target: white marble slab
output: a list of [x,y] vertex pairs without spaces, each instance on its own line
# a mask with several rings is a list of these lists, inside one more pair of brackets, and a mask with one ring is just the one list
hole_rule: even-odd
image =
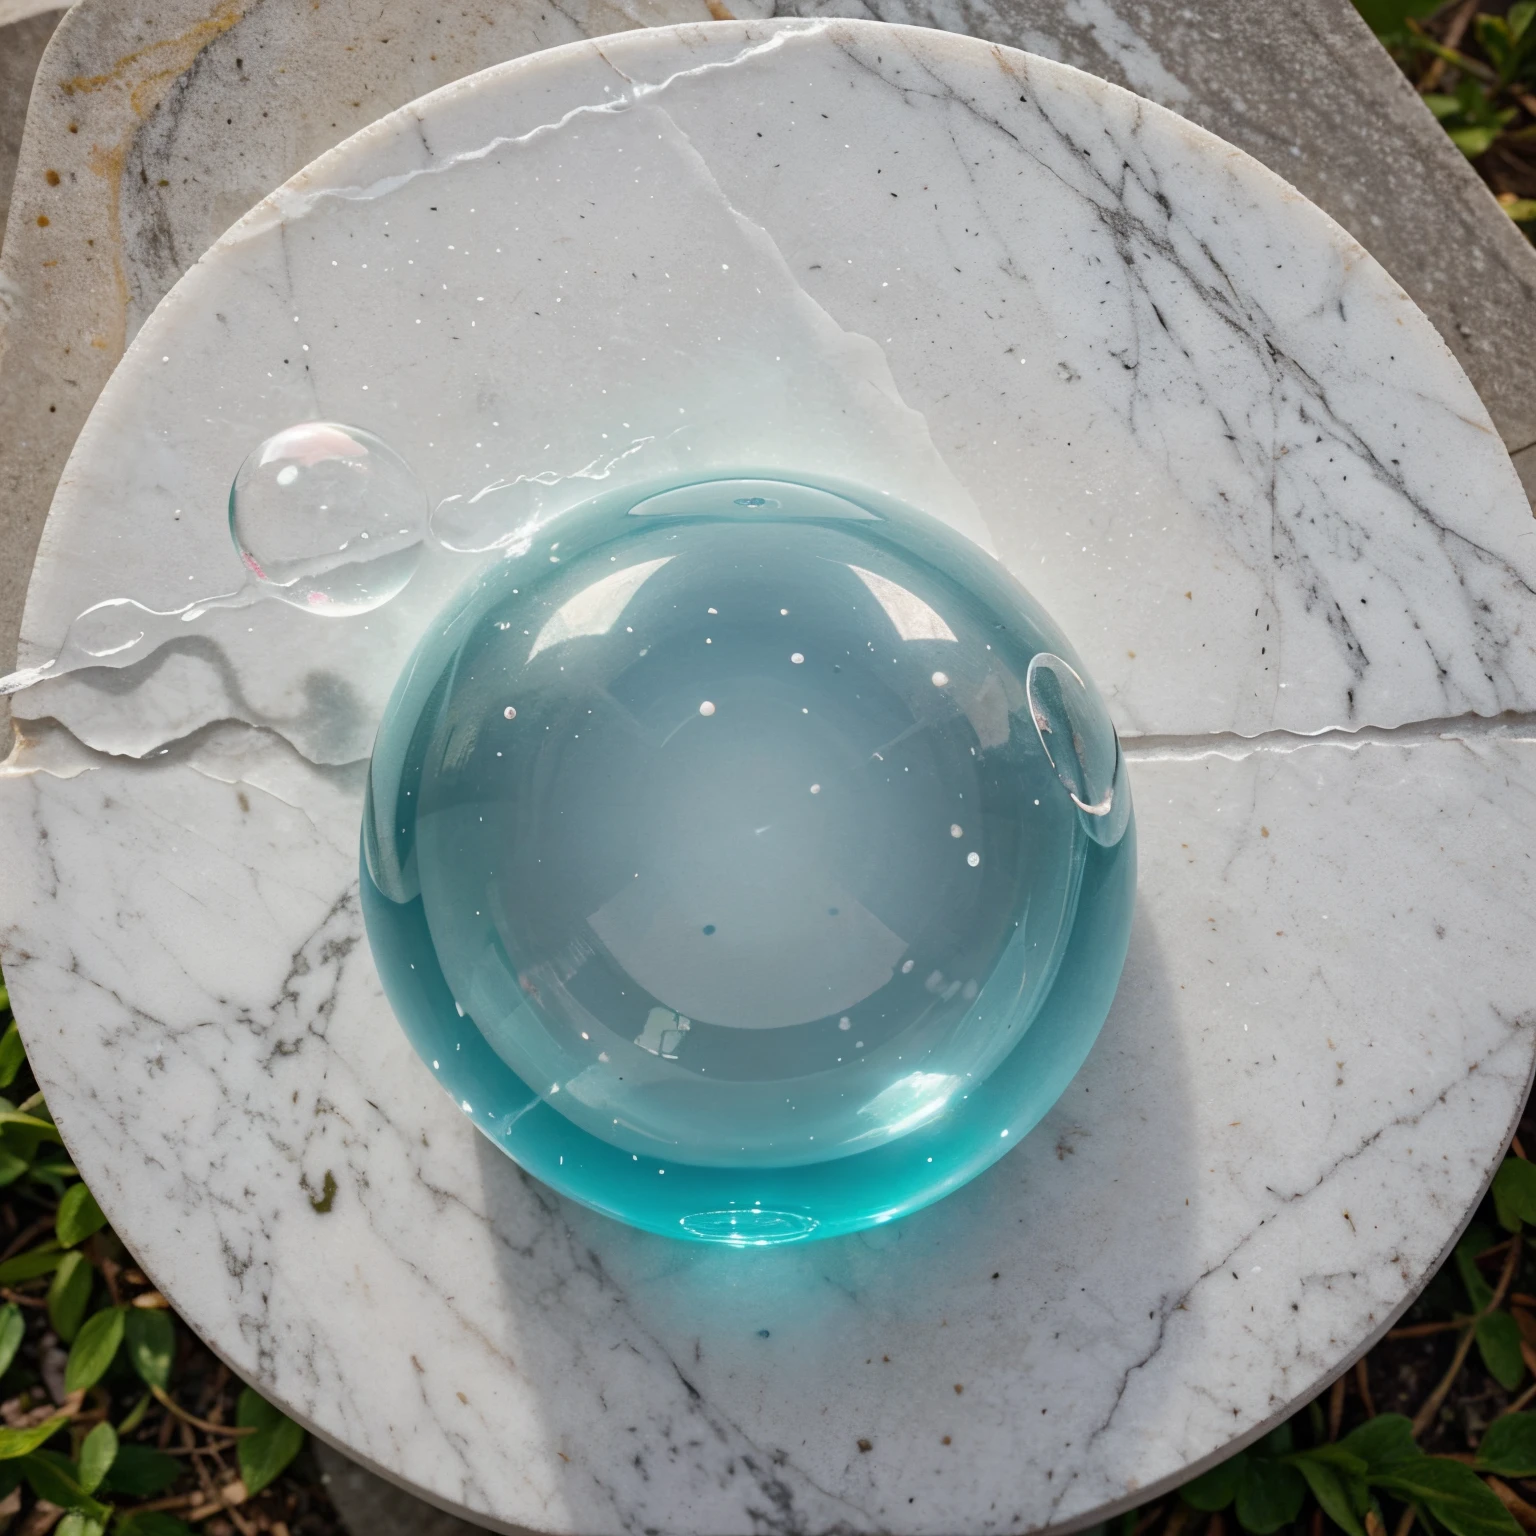
[[[269,427],[320,413],[380,426],[418,463],[435,496],[540,467],[544,427],[570,430],[555,467],[607,421],[597,389],[643,407],[631,358],[585,354],[597,298],[626,304],[613,255],[576,266],[612,224],[569,225],[595,166],[637,249],[661,257],[673,198],[748,264],[825,402],[854,401],[869,475],[885,460],[958,521],[971,515],[1078,642],[1135,745],[1144,875],[1132,959],[1104,1040],[1049,1122],[982,1181],[895,1229],[779,1254],[723,1254],[655,1241],[562,1204],[478,1140],[417,1065],[383,1004],[355,907],[359,760],[404,647],[463,564],[441,555],[396,607],[340,624],[266,607],[226,615],[140,668],[54,682],[17,702],[32,741],[0,790],[5,967],[51,1107],[114,1224],[190,1321],[239,1369],[348,1451],[477,1518],[561,1531],[994,1530],[1085,1520],[1252,1435],[1363,1349],[1432,1270],[1490,1175],[1530,1080],[1536,1000],[1520,917],[1532,901],[1536,548],[1518,485],[1474,394],[1425,320],[1350,239],[1258,165],[1163,111],[1071,70],[960,38],[852,23],[781,23],[634,34],[520,61],[437,94],[331,154],[216,247],[147,322],[84,431],[52,510],[24,630],[35,661],[86,603],[125,592],[160,605],[217,589],[232,560],[218,517],[231,467]],[[601,134],[612,128],[696,157],[644,219]],[[823,453],[790,402],[757,447]],[[697,325],[728,310],[701,270],[686,278]],[[568,126],[441,171],[448,161],[577,112]],[[530,316],[569,297],[578,316],[542,330]]]

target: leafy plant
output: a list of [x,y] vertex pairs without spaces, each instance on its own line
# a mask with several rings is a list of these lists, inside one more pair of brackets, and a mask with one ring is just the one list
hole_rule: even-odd
[[1425,104],[1446,129],[1450,138],[1469,159],[1475,159],[1488,151],[1503,130],[1519,115],[1517,107],[1499,109],[1495,106],[1482,82],[1468,75],[1460,81],[1455,94],[1429,93],[1423,97]]
[[237,1453],[241,1474],[248,1492],[255,1493],[268,1486],[291,1462],[303,1444],[304,1431],[251,1389],[247,1388],[240,1396],[237,1414],[237,1425],[255,1431],[238,1443]]
[[1495,70],[1497,84],[1502,87],[1536,79],[1536,0],[1520,0],[1503,16],[1481,12],[1475,19],[1476,37],[1485,55]]
[[[0,1216],[13,1238],[0,1254],[0,1400],[0,1532],[51,1528],[56,1536],[186,1536],[282,1530],[316,1536],[336,1530],[323,1496],[289,1471],[305,1440],[302,1429],[239,1382],[185,1331],[116,1238],[97,1201],[75,1171],[42,1095],[35,1090],[19,1033],[7,1012],[10,997],[0,982],[0,1091],[0,1188]],[[16,1501],[31,1498],[57,1508],[32,1510],[12,1525]]]
[[1419,91],[1427,107],[1443,125],[1452,141],[1474,164],[1510,217],[1536,239],[1536,0],[1354,0],[1358,10]]

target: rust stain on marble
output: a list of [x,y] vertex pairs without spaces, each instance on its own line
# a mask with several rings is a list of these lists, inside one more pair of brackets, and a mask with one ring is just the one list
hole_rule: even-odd
[[120,57],[104,73],[74,76],[58,83],[65,96],[89,93],[114,85],[127,86],[135,114],[142,118],[158,104],[162,94],[154,94],[154,87],[181,75],[210,43],[241,21],[245,6],[238,0],[227,0],[207,16],[175,36],[147,44]]
[[189,70],[203,51],[242,20],[249,0],[223,0],[204,17],[176,35],[150,43],[121,56],[105,72],[74,76],[57,83],[64,96],[88,95],[111,87],[125,92],[134,119],[114,144],[92,144],[87,160],[90,171],[106,181],[109,188],[108,229],[111,236],[115,303],[110,336],[92,336],[91,345],[120,357],[125,349],[129,293],[122,257],[121,183],[126,161],[140,126],[164,99],[170,87]]

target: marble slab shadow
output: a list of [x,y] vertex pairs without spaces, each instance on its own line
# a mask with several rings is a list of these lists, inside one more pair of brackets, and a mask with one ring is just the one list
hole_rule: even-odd
[[[1129,732],[1145,869],[1130,965],[1102,1043],[1048,1122],[982,1180],[927,1213],[881,1232],[772,1255],[717,1254],[645,1238],[560,1203],[479,1141],[412,1056],[384,1004],[358,919],[355,868],[362,752],[404,646],[459,569],[444,556],[364,630],[264,609],[124,670],[50,683],[23,701],[25,746],[2,785],[0,935],[32,1058],[74,1156],[146,1269],[214,1348],[325,1437],[472,1518],[562,1532],[985,1531],[1078,1524],[1171,1482],[1269,1424],[1376,1338],[1438,1263],[1491,1175],[1529,1084],[1535,1007],[1519,916],[1532,900],[1531,561],[1519,488],[1474,393],[1422,315],[1345,234],[1255,163],[1159,109],[1062,67],[954,37],[841,23],[634,34],[516,64],[428,100],[324,160],[212,252],[147,322],[80,439],[49,524],[27,612],[35,655],[110,581],[162,602],[230,559],[216,515],[230,468],[270,420],[381,412],[439,494],[538,377],[507,336],[474,363],[416,337],[427,278],[509,303],[548,247],[435,233],[451,158],[698,66],[663,98],[727,205],[765,235],[798,288],[842,335],[867,339],[1002,553],[1078,639]],[[382,252],[385,217],[424,254],[420,280]],[[413,420],[421,396],[475,402],[461,422]]]

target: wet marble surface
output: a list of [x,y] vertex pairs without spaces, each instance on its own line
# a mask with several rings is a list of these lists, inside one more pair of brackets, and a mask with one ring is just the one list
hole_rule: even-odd
[[[0,556],[0,652],[9,663],[37,539],[61,470],[85,416],[129,340],[161,295],[236,216],[315,155],[402,102],[465,74],[533,49],[632,27],[709,18],[704,0],[571,0],[558,7],[447,11],[412,0],[338,0],[318,8],[297,0],[158,0],[152,11],[87,0],[72,11],[43,67],[17,183],[26,216],[12,223],[0,272],[0,477],[8,530]],[[1252,27],[1244,0],[1210,0],[1195,14],[1179,0],[998,0],[988,5],[845,3],[814,8],[972,33],[1072,63],[1162,102],[1255,154],[1336,216],[1404,285],[1458,352],[1526,480],[1528,496],[1536,491],[1536,258],[1364,29],[1348,0],[1302,0]],[[753,16],[765,8],[755,0],[732,9]]]
[[[383,125],[313,170],[238,228],[142,327],[67,470],[33,579],[24,637],[36,660],[87,601],[209,591],[231,556],[217,515],[231,466],[280,413],[385,418],[438,498],[494,423],[536,419],[532,324],[456,344],[465,314],[517,314],[559,220],[519,236],[518,179],[573,154],[562,130],[514,141],[583,107],[658,112],[699,158],[697,185],[764,239],[834,356],[888,382],[982,531],[1067,628],[1107,691],[1133,761],[1142,848],[1141,901],[1126,979],[1099,1048],[1056,1111],[987,1177],[919,1217],[861,1238],[733,1255],[659,1242],[557,1202],[479,1141],[416,1061],[386,1013],[355,908],[360,764],[384,690],[435,598],[463,572],[437,556],[397,606],[327,625],[276,607],[215,619],[140,667],[49,683],[16,702],[27,742],[0,788],[7,978],[65,1137],[115,1225],[195,1328],[271,1395],[352,1455],[476,1520],[554,1531],[993,1530],[1079,1522],[1184,1475],[1316,1390],[1387,1327],[1433,1269],[1490,1176],[1530,1080],[1536,1008],[1519,914],[1531,909],[1535,541],[1515,474],[1466,378],[1421,315],[1359,247],[1261,167],[1149,104],[1037,59],[960,39],[839,24],[692,28],[579,45],[449,91]],[[472,240],[430,218],[458,191],[513,179]]]

